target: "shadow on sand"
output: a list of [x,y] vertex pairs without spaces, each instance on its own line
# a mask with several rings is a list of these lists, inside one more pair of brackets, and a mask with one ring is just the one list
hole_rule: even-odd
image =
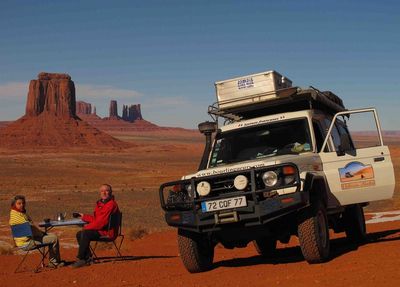
[[[284,264],[304,261],[300,246],[286,248],[277,249],[276,254],[273,258],[265,258],[261,256],[254,256],[246,258],[238,258],[225,260],[214,263],[214,268],[225,267],[240,267],[264,264]],[[330,242],[331,246],[331,256],[328,262],[345,254],[358,249],[359,246],[383,242],[400,240],[400,229],[394,229],[385,231],[369,233],[364,243],[358,244],[351,243],[345,238],[332,239]]]
[[[124,256],[118,257],[114,256],[100,257],[101,256],[97,257],[96,261],[92,262],[92,264],[98,264],[112,262],[118,262],[131,261],[135,261],[151,259],[163,259],[174,258],[178,256]],[[72,264],[75,262],[71,261],[73,262],[67,262],[67,266]]]

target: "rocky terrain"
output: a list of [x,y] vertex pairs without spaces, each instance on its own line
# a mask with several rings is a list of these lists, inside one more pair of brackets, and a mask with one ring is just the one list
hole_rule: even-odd
[[81,101],[77,103],[77,115],[83,120],[102,131],[109,133],[126,131],[131,132],[173,132],[198,134],[198,130],[191,130],[173,127],[162,127],[144,119],[142,115],[141,104],[123,105],[122,108],[122,115],[121,117],[118,108],[118,102],[115,100],[111,100],[109,107],[109,116],[102,118],[97,115],[95,110],[91,110],[92,104]]
[[[289,244],[279,244],[278,257],[267,259],[259,257],[251,243],[247,248],[229,250],[216,246],[214,270],[199,274],[188,274],[180,259],[177,244],[176,231],[166,226],[158,197],[158,188],[161,183],[178,179],[183,175],[196,171],[204,146],[204,137],[197,132],[160,130],[152,132],[120,131],[113,129],[109,134],[136,145],[127,149],[103,151],[82,149],[71,152],[23,152],[12,150],[0,150],[0,191],[0,281],[2,287],[15,286],[16,282],[24,286],[169,286],[250,286],[363,286],[370,287],[382,285],[386,287],[397,286],[400,279],[398,271],[400,234],[399,221],[379,222],[378,218],[388,220],[399,215],[389,213],[383,216],[367,215],[371,222],[367,227],[369,233],[367,242],[360,246],[349,244],[343,234],[332,234],[332,256],[327,263],[310,265],[302,257],[297,238],[293,236]],[[69,267],[37,273],[28,272],[12,274],[21,257],[9,254],[12,242],[9,228],[7,224],[10,198],[17,193],[27,195],[29,212],[36,224],[45,218],[52,218],[59,212],[67,212],[68,219],[74,211],[91,212],[98,197],[98,186],[106,181],[113,186],[115,196],[124,215],[123,231],[125,238],[122,249],[123,260],[107,259],[100,263],[76,270]],[[397,186],[393,200],[375,203],[365,208],[367,213],[384,210],[389,211],[400,209],[400,200],[398,188],[400,181],[400,140],[396,139],[388,140],[397,177]],[[75,234],[79,229],[72,227],[52,229],[61,238],[61,256],[69,262],[74,262],[77,250]],[[103,257],[114,256],[114,252],[104,246],[97,253]],[[32,267],[36,254],[27,261],[28,267]]]
[[110,101],[109,112],[109,116],[104,119],[109,120],[121,120],[132,123],[138,120],[143,120],[143,119],[141,111],[141,106],[140,104],[134,105],[123,105],[122,112],[122,117],[119,116],[118,109],[118,104],[116,100],[112,100]]
[[96,107],[94,106],[92,110],[92,104],[82,101],[77,101],[76,104],[76,111],[77,115],[83,114],[84,115],[92,115],[92,114],[96,115]]
[[83,147],[122,148],[127,146],[127,144],[93,127],[86,122],[81,120],[76,114],[76,105],[75,86],[69,75],[65,74],[39,73],[38,79],[30,81],[25,115],[16,121],[11,123],[0,129],[0,147],[14,149],[39,148],[55,148],[57,149]]
[[11,121],[0,121],[0,128],[4,127],[11,123]]
[[141,111],[141,105],[139,104],[135,105],[131,105],[129,106],[127,105],[123,105],[123,108],[122,119],[126,121],[133,122],[137,121],[138,120],[143,120],[142,114]]

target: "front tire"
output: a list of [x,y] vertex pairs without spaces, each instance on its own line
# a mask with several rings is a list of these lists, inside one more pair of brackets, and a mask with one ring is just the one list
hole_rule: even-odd
[[180,229],[178,229],[178,245],[181,259],[185,267],[190,273],[194,273],[203,272],[211,269],[213,261],[214,253],[214,247],[210,239],[205,236],[191,232]]
[[360,204],[355,204],[357,205],[347,206],[343,214],[343,222],[346,235],[349,240],[354,243],[362,243],[366,238],[366,228],[365,219],[364,215],[363,208]]
[[329,233],[328,221],[327,216],[326,209],[324,205],[321,201],[317,201],[310,215],[306,217],[306,219],[299,223],[298,228],[298,235],[300,243],[301,250],[304,257],[307,262],[312,264],[315,263],[320,263],[325,261],[328,259],[330,250]]

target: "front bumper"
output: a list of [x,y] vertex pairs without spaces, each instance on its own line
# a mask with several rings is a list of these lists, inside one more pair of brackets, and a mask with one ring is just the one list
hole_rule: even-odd
[[308,206],[309,200],[309,196],[308,192],[296,192],[294,193],[266,199],[257,203],[253,201],[248,201],[248,206],[226,211],[220,211],[204,213],[200,210],[195,211],[191,210],[183,211],[166,211],[165,215],[165,219],[168,225],[198,232],[220,231],[227,225],[218,223],[218,219],[225,214],[231,215],[237,219],[231,222],[243,227],[247,227],[266,224],[286,215],[296,211],[304,207]]
[[[246,171],[247,175],[251,180],[251,190],[244,192],[239,191],[222,194],[218,196],[210,198],[195,198],[194,189],[196,182],[203,180],[207,180],[211,181],[219,176],[214,176],[198,178],[192,178],[191,180],[171,182],[164,184],[160,187],[160,199],[162,207],[165,211],[165,219],[168,225],[198,232],[218,231],[233,225],[241,227],[247,227],[264,225],[275,220],[309,205],[309,193],[306,191],[301,191],[301,183],[298,171],[296,175],[296,179],[292,184],[278,187],[280,188],[296,188],[295,192],[287,194],[274,196],[265,198],[261,195],[266,192],[271,192],[274,188],[269,188],[257,189],[255,183],[257,173],[264,172],[268,168],[262,168],[256,169],[254,168]],[[234,197],[245,195],[247,200],[247,206],[226,210],[210,212],[203,212],[200,207],[203,201]],[[180,206],[171,206],[166,202],[163,190],[167,187],[180,184],[185,185],[191,184],[192,188],[192,194],[187,198],[185,204]],[[242,171],[223,175],[226,176],[234,176],[245,173]],[[275,166],[268,169],[279,167]]]

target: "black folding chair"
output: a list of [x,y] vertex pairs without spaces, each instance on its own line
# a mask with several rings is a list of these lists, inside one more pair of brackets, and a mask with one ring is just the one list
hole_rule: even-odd
[[32,246],[28,246],[16,247],[17,250],[24,252],[24,256],[15,270],[14,273],[19,273],[19,270],[22,265],[30,252],[34,250],[38,250],[41,256],[39,264],[35,267],[34,272],[39,272],[39,270],[45,267],[45,261],[48,256],[49,252],[49,248],[53,243],[46,243],[36,244],[33,238],[32,230],[31,225],[28,221],[26,223],[14,225],[11,225],[11,230],[13,238],[22,237],[28,237],[32,239]]
[[[115,238],[111,238],[107,236],[102,236],[98,239],[93,241],[95,242],[94,246],[93,248],[90,244],[90,248],[92,255],[92,259],[94,262],[99,260],[99,258],[95,252],[98,242],[101,242],[112,243],[116,250],[116,257],[122,257],[121,248],[124,239],[124,235],[122,233],[122,214],[121,212],[117,212],[110,215],[109,220],[107,231],[108,231],[116,227],[117,229],[117,235]],[[119,244],[117,244],[118,237],[120,240]]]

